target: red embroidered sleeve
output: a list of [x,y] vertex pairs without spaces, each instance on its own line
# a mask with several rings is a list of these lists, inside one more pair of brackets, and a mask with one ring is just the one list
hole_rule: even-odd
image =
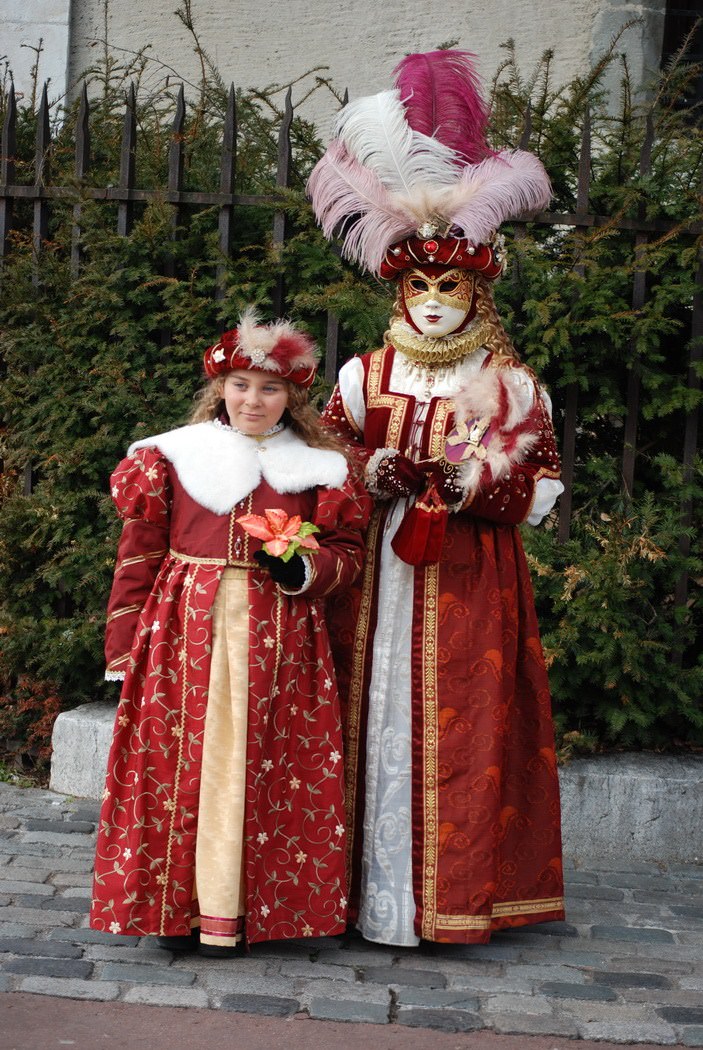
[[311,566],[310,582],[304,593],[311,598],[323,597],[349,587],[361,569],[365,552],[364,533],[371,513],[372,503],[360,482],[350,478],[340,489],[319,489],[317,506],[313,518],[314,523],[321,529],[317,538],[321,548],[310,558]]
[[153,449],[142,449],[122,461],[111,475],[111,495],[124,525],[119,545],[112,589],[108,604],[105,649],[108,679],[122,679],[127,668],[135,630],[140,612],[152,588],[162,562],[168,551],[171,495],[166,463],[159,452]]

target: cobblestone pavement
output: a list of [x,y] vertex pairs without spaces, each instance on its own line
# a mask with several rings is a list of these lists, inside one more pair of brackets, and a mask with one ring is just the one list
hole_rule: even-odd
[[567,921],[496,934],[488,946],[429,945],[418,949],[384,948],[352,936],[255,945],[248,958],[214,961],[194,955],[176,957],[153,946],[152,940],[104,935],[86,928],[97,804],[36,789],[22,789],[0,783],[0,989],[95,1001],[207,1008],[284,1017],[300,1014],[319,1019],[387,1024],[452,1032],[490,1031],[703,1048],[703,865],[666,868],[651,864],[604,862],[567,870]]

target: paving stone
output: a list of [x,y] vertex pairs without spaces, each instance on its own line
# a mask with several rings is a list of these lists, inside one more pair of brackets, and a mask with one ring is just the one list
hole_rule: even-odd
[[302,977],[308,979],[324,979],[342,982],[355,982],[356,976],[354,969],[350,967],[334,966],[301,960],[285,960],[280,967],[280,974],[285,977]]
[[552,1004],[545,996],[533,995],[520,995],[502,994],[499,990],[498,994],[485,998],[480,1006],[482,1014],[498,1013],[502,1014],[509,1013],[532,1014],[543,1015],[552,1013]]
[[291,1016],[299,1011],[299,1004],[296,999],[288,998],[279,998],[267,995],[245,995],[234,993],[223,997],[220,1002],[220,1008],[229,1011],[259,1014],[271,1016],[286,1017]]
[[44,932],[39,926],[22,923],[12,922],[13,923],[0,921],[0,936],[12,938],[27,938],[37,936]]
[[85,914],[90,910],[90,899],[83,896],[77,898],[73,897],[68,898],[63,896],[56,897],[37,894],[25,894],[14,897],[16,906],[28,908],[36,907],[42,910],[46,910],[72,912]]
[[127,990],[123,997],[124,1001],[135,1004],[154,1005],[189,1008],[207,1008],[210,1004],[206,990],[199,988],[177,988],[160,985],[138,985]]
[[[698,991],[703,993],[703,974],[700,973],[689,976],[679,976],[678,983],[681,989],[688,990]],[[703,995],[701,997],[703,1001]]]
[[28,908],[10,905],[8,906],[0,907],[0,921],[15,922],[38,923],[42,926],[67,927],[75,923],[80,913],[73,911],[54,911],[47,908]]
[[679,905],[669,904],[670,909],[675,915],[688,918],[703,919],[703,904],[699,905]]
[[359,971],[362,980],[366,983],[377,983],[389,985],[426,987],[431,988],[445,988],[447,982],[446,977],[438,972],[427,970],[422,971],[403,969],[399,967],[379,967],[371,966]]
[[23,846],[37,845],[59,847],[64,846],[72,849],[77,847],[94,848],[94,839],[92,835],[72,833],[66,830],[60,831],[29,831],[24,834],[23,841]]
[[30,895],[35,898],[52,896],[55,892],[55,888],[42,880],[34,881],[20,881],[0,878],[0,894],[25,895]]
[[86,821],[95,824],[99,819],[101,808],[101,803],[97,802],[90,804],[86,800],[82,800],[80,806],[73,810],[69,819],[80,821]]
[[631,988],[626,990],[620,990],[623,998],[632,1003],[647,1003],[657,1008],[662,1007],[672,1007],[695,1008],[700,1007],[702,1000],[700,991],[692,990]]
[[599,970],[592,973],[593,980],[613,987],[659,989],[672,987],[671,980],[661,975],[650,973],[641,973],[621,971],[617,972]]
[[129,936],[113,934],[88,928],[54,928],[49,934],[50,939],[67,940],[79,943],[94,943],[118,945],[122,944],[134,947],[139,943],[140,938]]
[[454,1009],[439,1010],[410,1006],[400,1006],[397,1011],[396,1023],[404,1026],[434,1029],[447,1032],[462,1032],[473,1031],[485,1027],[482,1019],[475,1013],[468,1011],[461,1011]]
[[42,857],[32,857],[31,861],[26,857],[15,856],[11,857],[7,873],[3,872],[9,878],[24,879],[27,875],[17,873],[17,869],[30,873],[30,881],[42,874],[42,881],[46,881],[49,876],[61,872],[67,873],[72,872],[88,874],[92,871],[92,858],[86,862],[73,856],[67,856],[63,855],[52,858]]
[[25,828],[29,831],[42,831],[53,832],[59,834],[92,834],[94,831],[94,823],[84,821],[55,819],[55,820],[31,818],[25,821]]
[[[362,967],[370,965],[387,966],[391,965],[395,957],[390,951],[373,953],[350,950],[324,950],[319,953],[315,964],[344,967]],[[418,964],[426,968],[429,962],[424,958],[418,958]]]
[[592,927],[592,937],[597,938],[606,938],[610,940],[620,940],[653,943],[674,943],[674,938],[671,932],[662,928],[648,927],[606,926],[597,925]]
[[[596,952],[573,950],[569,946],[559,950],[548,949],[537,953],[524,954],[525,963],[532,966],[540,964],[562,966],[570,968],[589,967],[600,967],[603,962],[603,954]],[[511,966],[511,970],[515,967]]]
[[601,985],[589,985],[552,981],[539,984],[539,991],[545,995],[560,998],[579,999],[605,1001],[616,1000],[617,996],[612,988]]
[[56,898],[57,900],[78,901],[83,902],[84,907],[81,907],[80,911],[89,911],[91,900],[90,896],[86,896],[87,887],[83,886],[66,886],[60,888],[60,895]]
[[117,999],[119,995],[119,987],[116,983],[101,981],[84,981],[73,979],[31,976],[24,978],[19,984],[17,990],[37,994],[66,997],[72,999],[107,1001]]
[[451,989],[480,994],[494,994],[498,988],[505,993],[531,996],[534,991],[534,984],[532,980],[514,978],[510,976],[499,976],[496,980],[495,976],[473,974],[469,975],[453,974],[448,977],[448,984]]
[[77,950],[83,953],[83,957],[94,961],[132,963],[141,963],[162,966],[168,965],[175,957],[173,953],[156,948],[150,949],[143,949],[139,947],[122,945],[100,944],[88,944],[81,946],[76,946]]
[[3,972],[10,973],[54,977],[87,979],[93,974],[93,963],[80,959],[20,957],[9,959],[2,964]]
[[561,981],[576,983],[584,983],[587,978],[587,974],[576,968],[562,965],[542,965],[537,963],[530,965],[517,964],[506,967],[506,975],[513,980],[520,979],[540,983],[546,980]]
[[673,1024],[686,1025],[699,1025],[703,1024],[703,1007],[667,1006],[656,1008],[656,1013],[665,1020]]
[[0,937],[0,952],[24,956],[55,958],[82,958],[83,951],[81,947],[67,943],[55,942],[26,937]]
[[382,1024],[389,1024],[389,1007],[381,1004],[376,1004],[369,1002],[340,999],[333,1000],[329,999],[313,998],[307,1007],[310,1018],[343,1022],[356,1022]]
[[50,875],[51,884],[60,888],[64,887],[68,888],[79,887],[90,889],[92,886],[93,878],[92,873],[86,872],[55,872]]
[[[287,991],[282,992],[280,988],[276,989],[276,994],[284,994],[298,999],[302,1008],[306,1008],[312,1000],[326,998],[333,1001],[341,997],[349,1001],[370,1002],[388,1006],[391,999],[391,991],[388,986],[358,983],[351,984],[328,981],[309,981],[302,979],[294,979]],[[260,978],[252,984],[252,991],[259,994],[262,990],[271,994],[271,978],[266,978],[263,982]],[[228,991],[241,990],[239,984],[235,989],[230,982]]]
[[[64,857],[64,850],[60,845],[41,842],[31,842],[18,839],[12,843],[12,847],[11,852],[20,858],[23,865],[29,864],[29,858],[41,858],[46,860],[50,858],[58,859]],[[1,840],[0,843],[0,852],[7,852],[7,843],[4,848]]]
[[0,829],[7,830],[13,830],[20,827],[20,820],[15,816],[4,813],[0,815]]
[[148,984],[157,984],[179,986],[183,987],[192,985],[195,980],[195,973],[172,968],[160,967],[148,965],[108,962],[103,967],[101,978],[106,981],[115,981]]
[[577,1037],[578,1033],[576,1023],[570,1018],[547,1015],[512,1014],[491,1014],[486,1020],[486,1025],[499,1034],[517,1034],[561,1036],[569,1038]]
[[579,936],[576,926],[568,922],[562,921],[556,921],[547,923],[531,925],[529,932],[534,935],[542,935],[552,937],[566,937],[570,938]]
[[598,883],[599,876],[595,872],[578,870],[565,871],[564,876],[565,885],[570,886],[574,884],[587,884],[594,885]]
[[569,899],[585,899],[594,900],[623,901],[625,896],[624,891],[620,889],[611,888],[606,886],[583,884],[573,884],[568,888],[567,899],[567,907]]
[[693,1047],[703,1047],[703,1026],[692,1026],[681,1029],[680,1034],[680,1041],[684,1046]]
[[672,1045],[677,1043],[676,1035],[671,1026],[662,1024],[620,1023],[592,1021],[594,1022],[579,1022],[578,1027],[578,1035],[583,1039],[598,1041],[604,1040],[621,1043],[647,1043],[661,1045]]
[[460,1009],[474,1012],[478,1011],[480,1003],[478,996],[471,995],[461,989],[426,989],[410,987],[406,987],[398,990],[396,1000],[399,1005],[410,1005],[427,1007],[450,1006]]
[[607,886],[620,888],[667,892],[671,891],[673,887],[673,880],[667,876],[648,874],[639,874],[631,871],[611,873],[605,880],[601,876],[602,881],[607,881]]

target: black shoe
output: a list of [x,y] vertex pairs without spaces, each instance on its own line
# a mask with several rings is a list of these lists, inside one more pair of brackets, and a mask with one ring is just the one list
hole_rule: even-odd
[[157,946],[162,949],[178,953],[193,952],[197,950],[199,937],[199,933],[195,928],[189,936],[156,936],[156,942]]
[[233,946],[216,945],[200,943],[198,947],[198,954],[204,957],[222,959],[239,957],[242,953],[242,945],[238,944]]

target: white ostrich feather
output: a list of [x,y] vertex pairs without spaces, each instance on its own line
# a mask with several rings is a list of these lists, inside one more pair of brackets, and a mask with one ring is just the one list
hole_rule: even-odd
[[336,119],[336,137],[342,141],[351,155],[361,164],[373,171],[390,193],[409,194],[419,185],[446,186],[456,182],[462,161],[454,151],[437,140],[411,129],[407,122],[405,109],[397,89],[363,97],[347,104]]

